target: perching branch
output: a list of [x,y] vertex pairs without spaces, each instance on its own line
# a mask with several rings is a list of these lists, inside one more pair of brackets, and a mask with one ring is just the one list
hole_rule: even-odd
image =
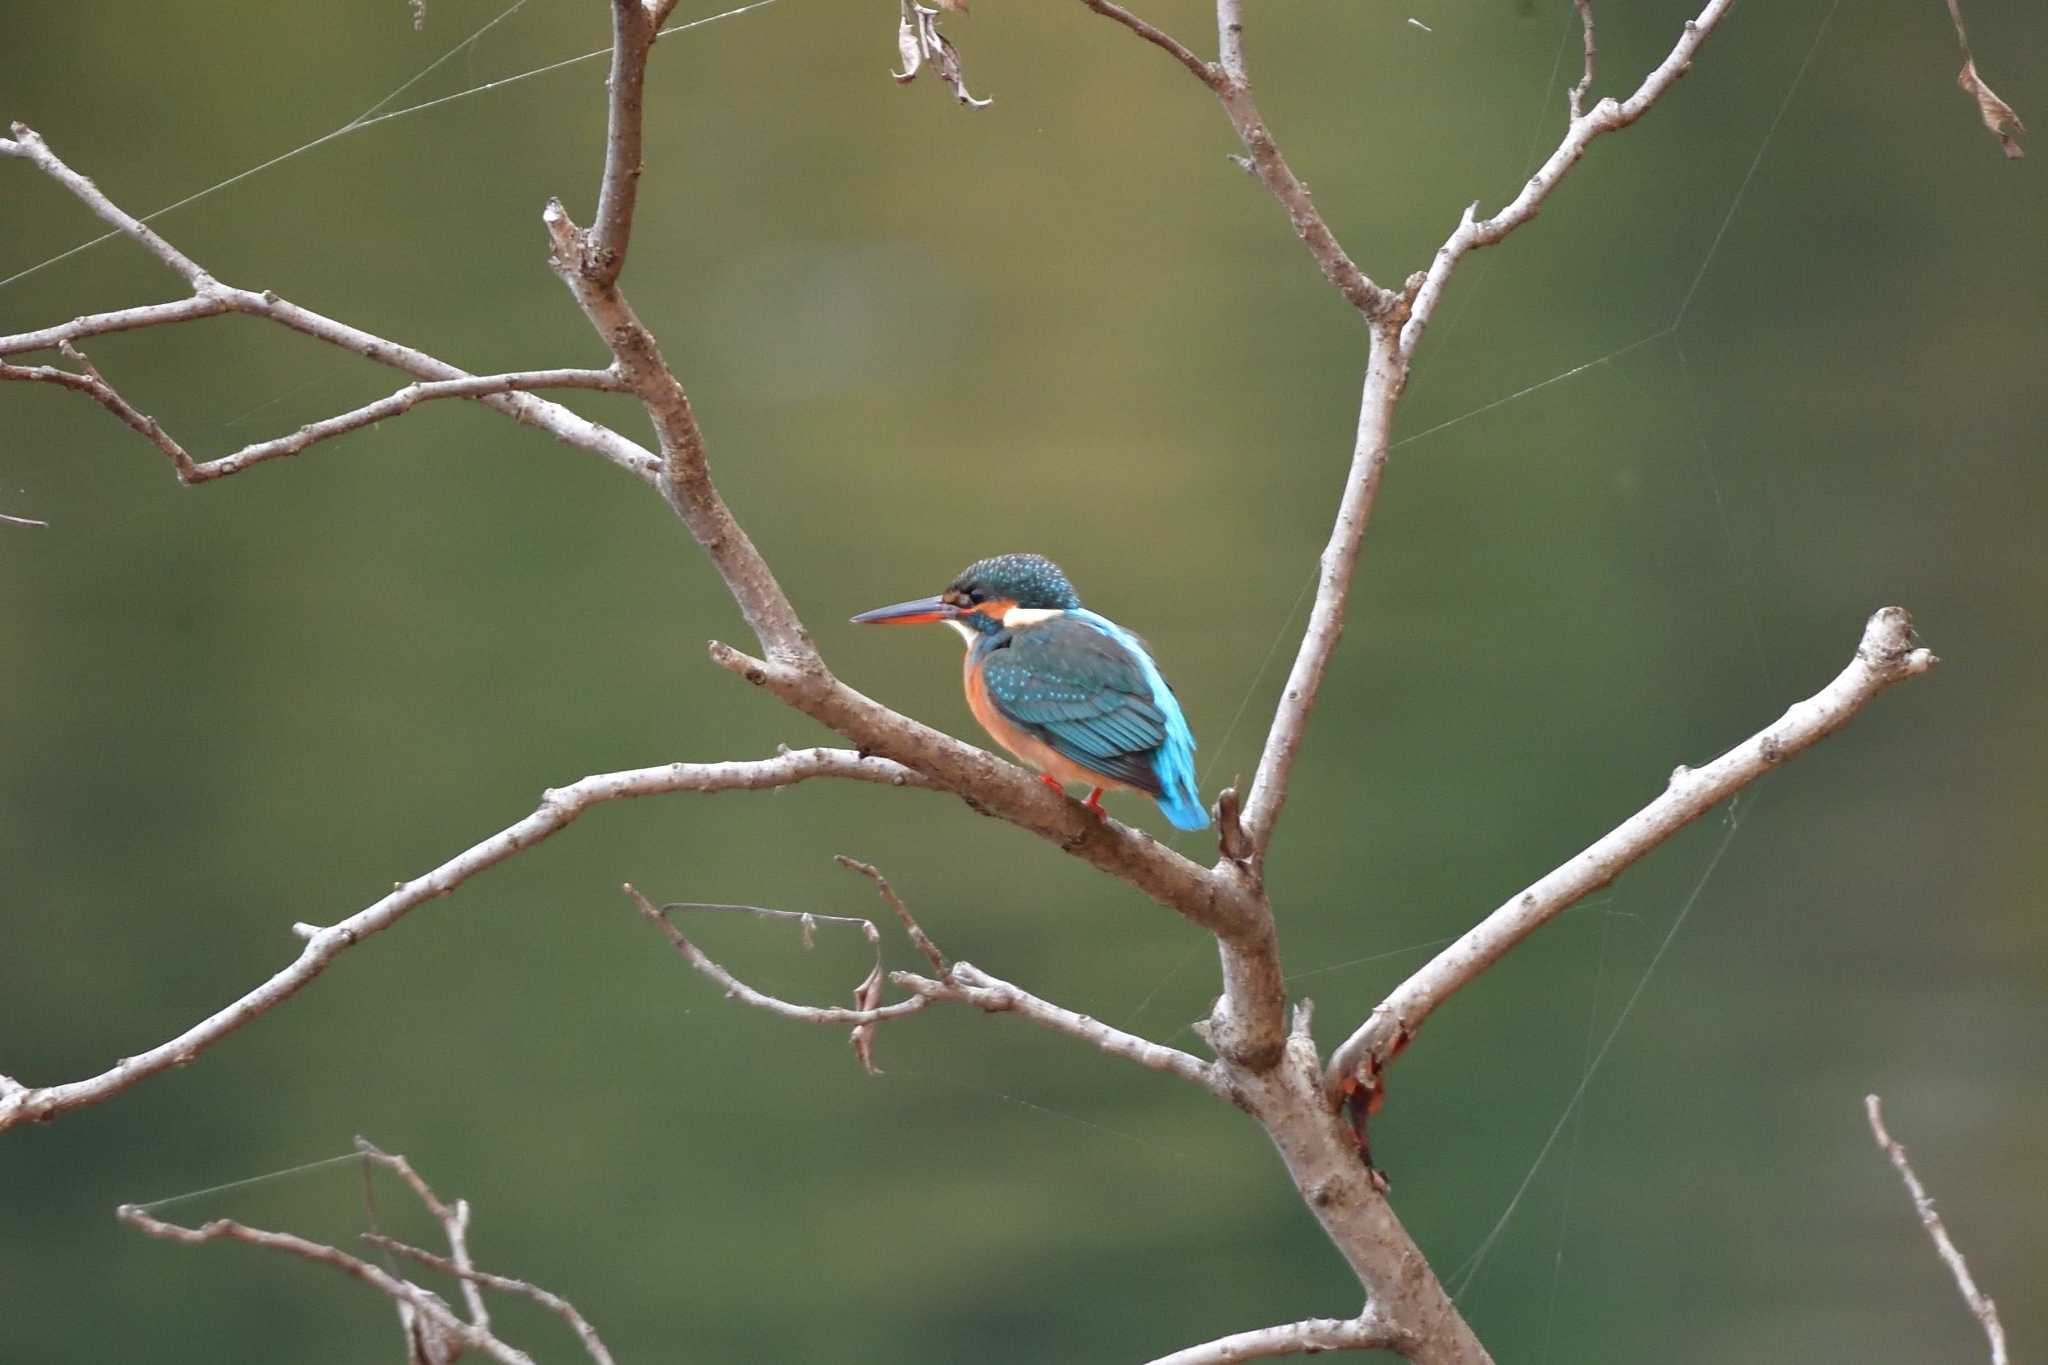
[[1865,1100],[1867,1118],[1877,1145],[1885,1152],[1902,1179],[1916,1211],[1937,1252],[1953,1276],[1965,1304],[1979,1322],[1988,1340],[1991,1365],[2008,1365],[2006,1338],[1994,1302],[1977,1288],[1966,1261],[1949,1236],[1931,1198],[1913,1170],[1903,1146],[1891,1138],[1883,1123],[1880,1096],[1870,1093]]
[[787,752],[765,760],[669,765],[595,775],[545,793],[535,812],[421,876],[398,885],[390,894],[336,924],[292,926],[308,942],[294,961],[264,983],[168,1041],[120,1061],[109,1070],[83,1080],[47,1086],[27,1086],[0,1076],[0,1132],[21,1123],[46,1121],[71,1110],[104,1102],[149,1076],[193,1061],[203,1052],[293,996],[350,948],[397,922],[415,908],[450,893],[472,877],[558,833],[591,807],[611,801],[671,793],[770,789],[824,776],[894,786],[928,787],[927,779],[894,763],[844,750],[818,748]]
[[1664,792],[1608,834],[1504,904],[1398,986],[1331,1057],[1326,1085],[1333,1101],[1355,1085],[1377,1090],[1385,1067],[1434,1010],[1528,936],[1586,896],[1606,886],[1677,831],[1784,762],[1839,729],[1891,685],[1930,670],[1939,660],[1918,644],[1908,612],[1889,606],[1872,615],[1850,664],[1820,692],[1792,706],[1768,727],[1699,769],[1676,768]]
[[479,1271],[472,1263],[466,1240],[470,1211],[466,1201],[443,1202],[403,1156],[386,1153],[361,1137],[355,1143],[365,1160],[394,1171],[441,1226],[450,1244],[450,1256],[444,1257],[372,1232],[363,1235],[366,1242],[453,1276],[459,1282],[470,1315],[465,1321],[440,1295],[350,1253],[288,1233],[269,1231],[227,1219],[212,1220],[194,1229],[152,1217],[147,1206],[123,1205],[116,1210],[117,1219],[154,1237],[189,1246],[226,1240],[266,1248],[332,1267],[384,1294],[397,1306],[406,1341],[407,1359],[420,1365],[452,1365],[466,1351],[478,1351],[506,1365],[533,1365],[533,1357],[497,1337],[479,1290],[486,1288],[528,1299],[562,1318],[574,1331],[594,1365],[613,1365],[612,1357],[594,1328],[566,1299],[524,1281]]

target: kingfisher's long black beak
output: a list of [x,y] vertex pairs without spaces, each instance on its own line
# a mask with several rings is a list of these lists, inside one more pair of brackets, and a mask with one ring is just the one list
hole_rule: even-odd
[[962,614],[958,608],[946,602],[939,596],[932,596],[874,609],[853,616],[850,622],[858,624],[908,624],[938,622],[956,619]]

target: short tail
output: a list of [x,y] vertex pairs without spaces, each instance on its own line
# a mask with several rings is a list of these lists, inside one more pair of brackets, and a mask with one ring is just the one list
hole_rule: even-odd
[[1153,762],[1160,781],[1160,793],[1155,800],[1174,827],[1189,831],[1205,829],[1210,825],[1209,812],[1200,795],[1194,768],[1194,745],[1192,736],[1177,715],[1170,719],[1168,741],[1155,753]]

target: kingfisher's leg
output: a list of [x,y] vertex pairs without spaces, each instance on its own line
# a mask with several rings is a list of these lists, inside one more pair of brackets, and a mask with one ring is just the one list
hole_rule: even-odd
[[1084,807],[1092,812],[1100,819],[1107,819],[1106,813],[1100,803],[1100,798],[1104,792],[1105,788],[1098,786],[1092,789],[1089,795],[1083,803]]
[[1065,794],[1064,784],[1055,778],[1047,774],[1039,774],[1039,780],[1057,792]]

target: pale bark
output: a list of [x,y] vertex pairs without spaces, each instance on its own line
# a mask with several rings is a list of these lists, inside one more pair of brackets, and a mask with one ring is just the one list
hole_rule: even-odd
[[[293,964],[206,1020],[95,1077],[37,1088],[0,1077],[0,1129],[107,1100],[148,1076],[186,1062],[294,994],[347,948],[564,827],[594,803],[664,792],[758,789],[822,777],[945,790],[1118,878],[1217,939],[1222,991],[1204,1029],[1213,1062],[1102,1024],[940,954],[876,873],[867,869],[934,970],[892,976],[905,999],[883,1005],[879,961],[850,1008],[799,1005],[754,991],[700,952],[652,905],[640,902],[693,967],[739,1001],[805,1022],[852,1026],[862,1059],[876,1026],[944,1002],[1017,1015],[1108,1055],[1201,1085],[1251,1114],[1267,1132],[1299,1193],[1367,1293],[1363,1314],[1239,1333],[1165,1358],[1180,1363],[1254,1359],[1286,1350],[1386,1348],[1428,1365],[1472,1365],[1490,1358],[1397,1218],[1347,1107],[1435,1007],[1564,907],[1643,857],[1674,829],[1846,721],[1887,685],[1930,666],[1901,610],[1880,611],[1844,677],[1735,752],[1682,777],[1644,812],[1488,918],[1393,994],[1325,1066],[1310,1034],[1305,1001],[1288,1028],[1279,937],[1263,874],[1315,704],[1341,637],[1371,515],[1388,465],[1389,433],[1421,339],[1462,258],[1527,224],[1595,139],[1636,122],[1678,81],[1733,1],[1710,0],[1632,95],[1582,109],[1596,70],[1591,0],[1575,0],[1584,30],[1584,66],[1561,143],[1503,210],[1482,221],[1470,209],[1428,266],[1392,290],[1375,283],[1344,248],[1268,129],[1252,93],[1243,0],[1217,0],[1215,62],[1111,0],[1082,3],[1172,58],[1216,98],[1246,152],[1242,164],[1274,198],[1322,275],[1366,324],[1365,368],[1355,436],[1306,625],[1248,790],[1218,797],[1221,859],[1207,868],[1112,820],[1099,819],[1015,767],[865,697],[833,675],[763,555],[719,493],[691,398],[623,291],[642,165],[646,65],[671,0],[611,0],[614,25],[607,131],[592,227],[580,228],[558,200],[543,211],[552,267],[612,358],[606,367],[475,375],[436,357],[262,293],[227,286],[103,194],[18,123],[0,155],[30,163],[186,282],[191,297],[92,315],[0,338],[0,379],[56,384],[91,397],[158,447],[188,483],[238,472],[439,398],[468,398],[608,461],[652,486],[707,556],[754,638],[762,656],[714,642],[711,661],[851,740],[858,750],[813,749],[750,763],[686,764],[601,775],[546,794],[534,813],[337,924],[295,926],[308,943]],[[74,349],[92,336],[190,322],[229,313],[263,317],[416,380],[385,399],[210,461],[195,461]],[[233,1238],[311,1255],[369,1282],[462,1345],[491,1351],[447,1306],[345,1253],[313,1254],[237,1224],[193,1230],[155,1224],[150,1231],[188,1241]],[[653,430],[652,450],[527,391],[565,386],[630,395]],[[449,1267],[467,1287],[492,1287],[451,1233]],[[59,347],[75,368],[14,363],[9,357]]]

